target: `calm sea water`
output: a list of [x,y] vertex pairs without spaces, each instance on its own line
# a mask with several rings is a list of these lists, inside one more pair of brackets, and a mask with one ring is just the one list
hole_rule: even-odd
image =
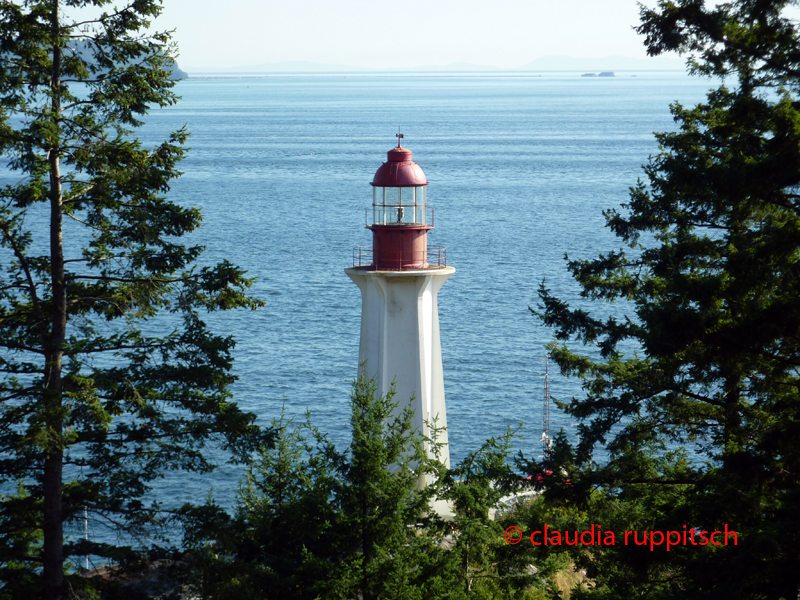
[[[265,309],[215,318],[217,326],[236,335],[236,399],[266,423],[285,407],[288,414],[300,417],[309,408],[317,425],[341,445],[348,441],[348,396],[357,368],[361,297],[342,269],[350,264],[352,246],[371,243],[363,212],[371,202],[371,178],[396,140],[397,125],[430,183],[428,201],[437,211],[430,243],[448,247],[448,262],[458,270],[440,291],[439,304],[451,457],[454,463],[486,439],[524,422],[518,445],[532,456],[540,453],[545,344],[553,337],[528,311],[537,303],[537,286],[542,279],[563,296],[574,299],[577,289],[565,269],[563,256],[588,257],[620,245],[605,229],[601,210],[624,203],[648,156],[658,151],[652,133],[675,128],[667,106],[676,99],[688,105],[701,101],[712,82],[676,73],[621,73],[615,79],[581,78],[577,72],[537,76],[453,75],[420,76],[344,75],[190,79],[179,84],[180,104],[149,116],[147,134],[158,140],[169,130],[186,123],[192,135],[184,176],[173,187],[174,198],[203,208],[206,223],[197,236],[208,246],[208,259],[227,258],[259,278],[252,293],[268,302]],[[162,493],[170,497],[193,497],[213,486],[220,503],[231,504],[239,469],[225,468],[187,487],[183,476],[166,479]],[[551,376],[552,395],[564,399],[580,392],[577,382]],[[568,417],[555,411],[551,429],[576,430]]]
[[[202,208],[205,220],[194,239],[207,245],[206,262],[227,258],[258,278],[252,293],[267,302],[265,309],[213,317],[214,326],[237,337],[234,395],[244,409],[256,412],[265,425],[283,409],[299,419],[308,408],[316,425],[343,446],[348,440],[348,395],[357,370],[361,299],[358,290],[342,270],[351,264],[352,246],[371,243],[363,211],[371,202],[370,179],[395,143],[398,124],[429,181],[428,203],[435,208],[435,226],[428,242],[448,247],[448,262],[458,270],[442,288],[439,301],[451,458],[454,463],[486,439],[524,422],[518,445],[533,457],[540,452],[545,344],[553,337],[527,310],[537,303],[537,286],[543,278],[562,297],[574,299],[577,291],[565,268],[563,256],[590,257],[620,245],[605,229],[601,210],[624,203],[648,156],[658,151],[652,132],[674,129],[669,102],[697,103],[714,83],[677,73],[621,73],[615,78],[581,78],[579,73],[528,75],[343,76],[339,75],[188,79],[178,84],[179,105],[149,114],[142,138],[152,145],[185,123],[191,132],[190,152],[171,194],[177,201]],[[156,492],[166,502],[201,499],[213,487],[218,502],[230,507],[241,470],[227,465],[203,479],[170,474]],[[577,383],[551,374],[551,393],[562,400],[580,392]],[[551,428],[575,432],[569,418],[554,411]]]

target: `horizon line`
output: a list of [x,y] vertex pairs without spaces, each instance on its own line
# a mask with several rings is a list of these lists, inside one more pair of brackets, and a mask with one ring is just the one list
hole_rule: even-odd
[[[615,61],[624,63],[614,70],[622,71],[637,70],[685,70],[685,59],[679,57],[665,56],[639,58],[635,57],[609,55],[602,57],[576,57],[561,55],[547,55],[536,58],[518,67],[500,67],[463,61],[457,61],[441,65],[421,65],[410,67],[370,67],[324,63],[306,60],[291,60],[269,63],[229,66],[219,66],[213,67],[194,65],[190,67],[182,66],[182,70],[201,72],[259,72],[288,71],[287,67],[296,66],[304,70],[315,67],[317,71],[338,72],[354,71],[371,72],[391,72],[464,70],[493,72],[535,71],[612,70],[605,67],[593,66],[588,64],[604,61]],[[577,62],[586,63],[586,66],[552,67],[534,67],[535,62]],[[640,63],[642,67],[636,68],[630,63]],[[641,68],[650,63],[650,68]],[[665,65],[660,67],[654,66],[660,63]]]

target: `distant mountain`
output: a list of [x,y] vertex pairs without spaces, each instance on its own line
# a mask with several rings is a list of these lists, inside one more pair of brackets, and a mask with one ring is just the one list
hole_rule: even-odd
[[276,73],[299,72],[348,72],[367,71],[371,70],[361,67],[333,65],[318,63],[307,61],[286,61],[288,62],[271,63],[223,68],[198,68],[190,69],[190,71],[198,73],[208,72],[219,73]]
[[658,57],[641,59],[625,57],[585,58],[577,58],[561,56],[545,56],[537,59],[521,67],[513,69],[503,69],[492,66],[458,62],[440,66],[431,65],[408,68],[376,69],[352,66],[333,65],[306,61],[292,61],[223,68],[189,68],[190,72],[198,74],[209,73],[244,74],[275,73],[295,73],[402,72],[506,72],[529,71],[591,71],[660,70],[685,70],[685,65],[682,59]]
[[537,59],[515,70],[534,71],[613,71],[636,70],[685,70],[685,64],[683,60],[678,58],[656,57],[639,59],[627,57],[613,56],[598,58],[578,58],[562,56],[546,56]]
[[279,73],[302,72],[427,72],[502,71],[497,67],[458,62],[440,66],[431,65],[409,68],[373,69],[362,67],[324,64],[307,61],[289,61],[277,63],[266,63],[254,65],[212,69],[208,68],[193,68],[189,71],[199,74],[206,73]]

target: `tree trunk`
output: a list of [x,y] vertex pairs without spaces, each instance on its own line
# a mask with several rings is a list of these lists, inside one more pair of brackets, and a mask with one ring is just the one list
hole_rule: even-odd
[[[43,481],[43,575],[45,587],[44,600],[58,600],[63,595],[63,503],[62,499],[63,475],[62,367],[63,347],[66,335],[66,292],[62,232],[62,188],[60,176],[60,140],[56,139],[49,144],[48,156],[50,175],[50,206],[51,210],[50,229],[51,277],[53,299],[50,332],[45,347],[44,396],[45,422],[47,426]],[[53,69],[51,78],[52,104],[52,120],[57,132],[60,126],[60,84],[61,51],[59,39],[59,0],[54,0],[51,15],[53,42]]]

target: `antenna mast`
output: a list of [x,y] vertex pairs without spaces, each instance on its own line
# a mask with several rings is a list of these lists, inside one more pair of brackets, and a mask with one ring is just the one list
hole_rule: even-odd
[[543,458],[547,459],[551,453],[552,441],[550,435],[550,395],[549,372],[549,353],[545,358],[545,378],[544,387],[543,410],[543,431],[542,436]]

